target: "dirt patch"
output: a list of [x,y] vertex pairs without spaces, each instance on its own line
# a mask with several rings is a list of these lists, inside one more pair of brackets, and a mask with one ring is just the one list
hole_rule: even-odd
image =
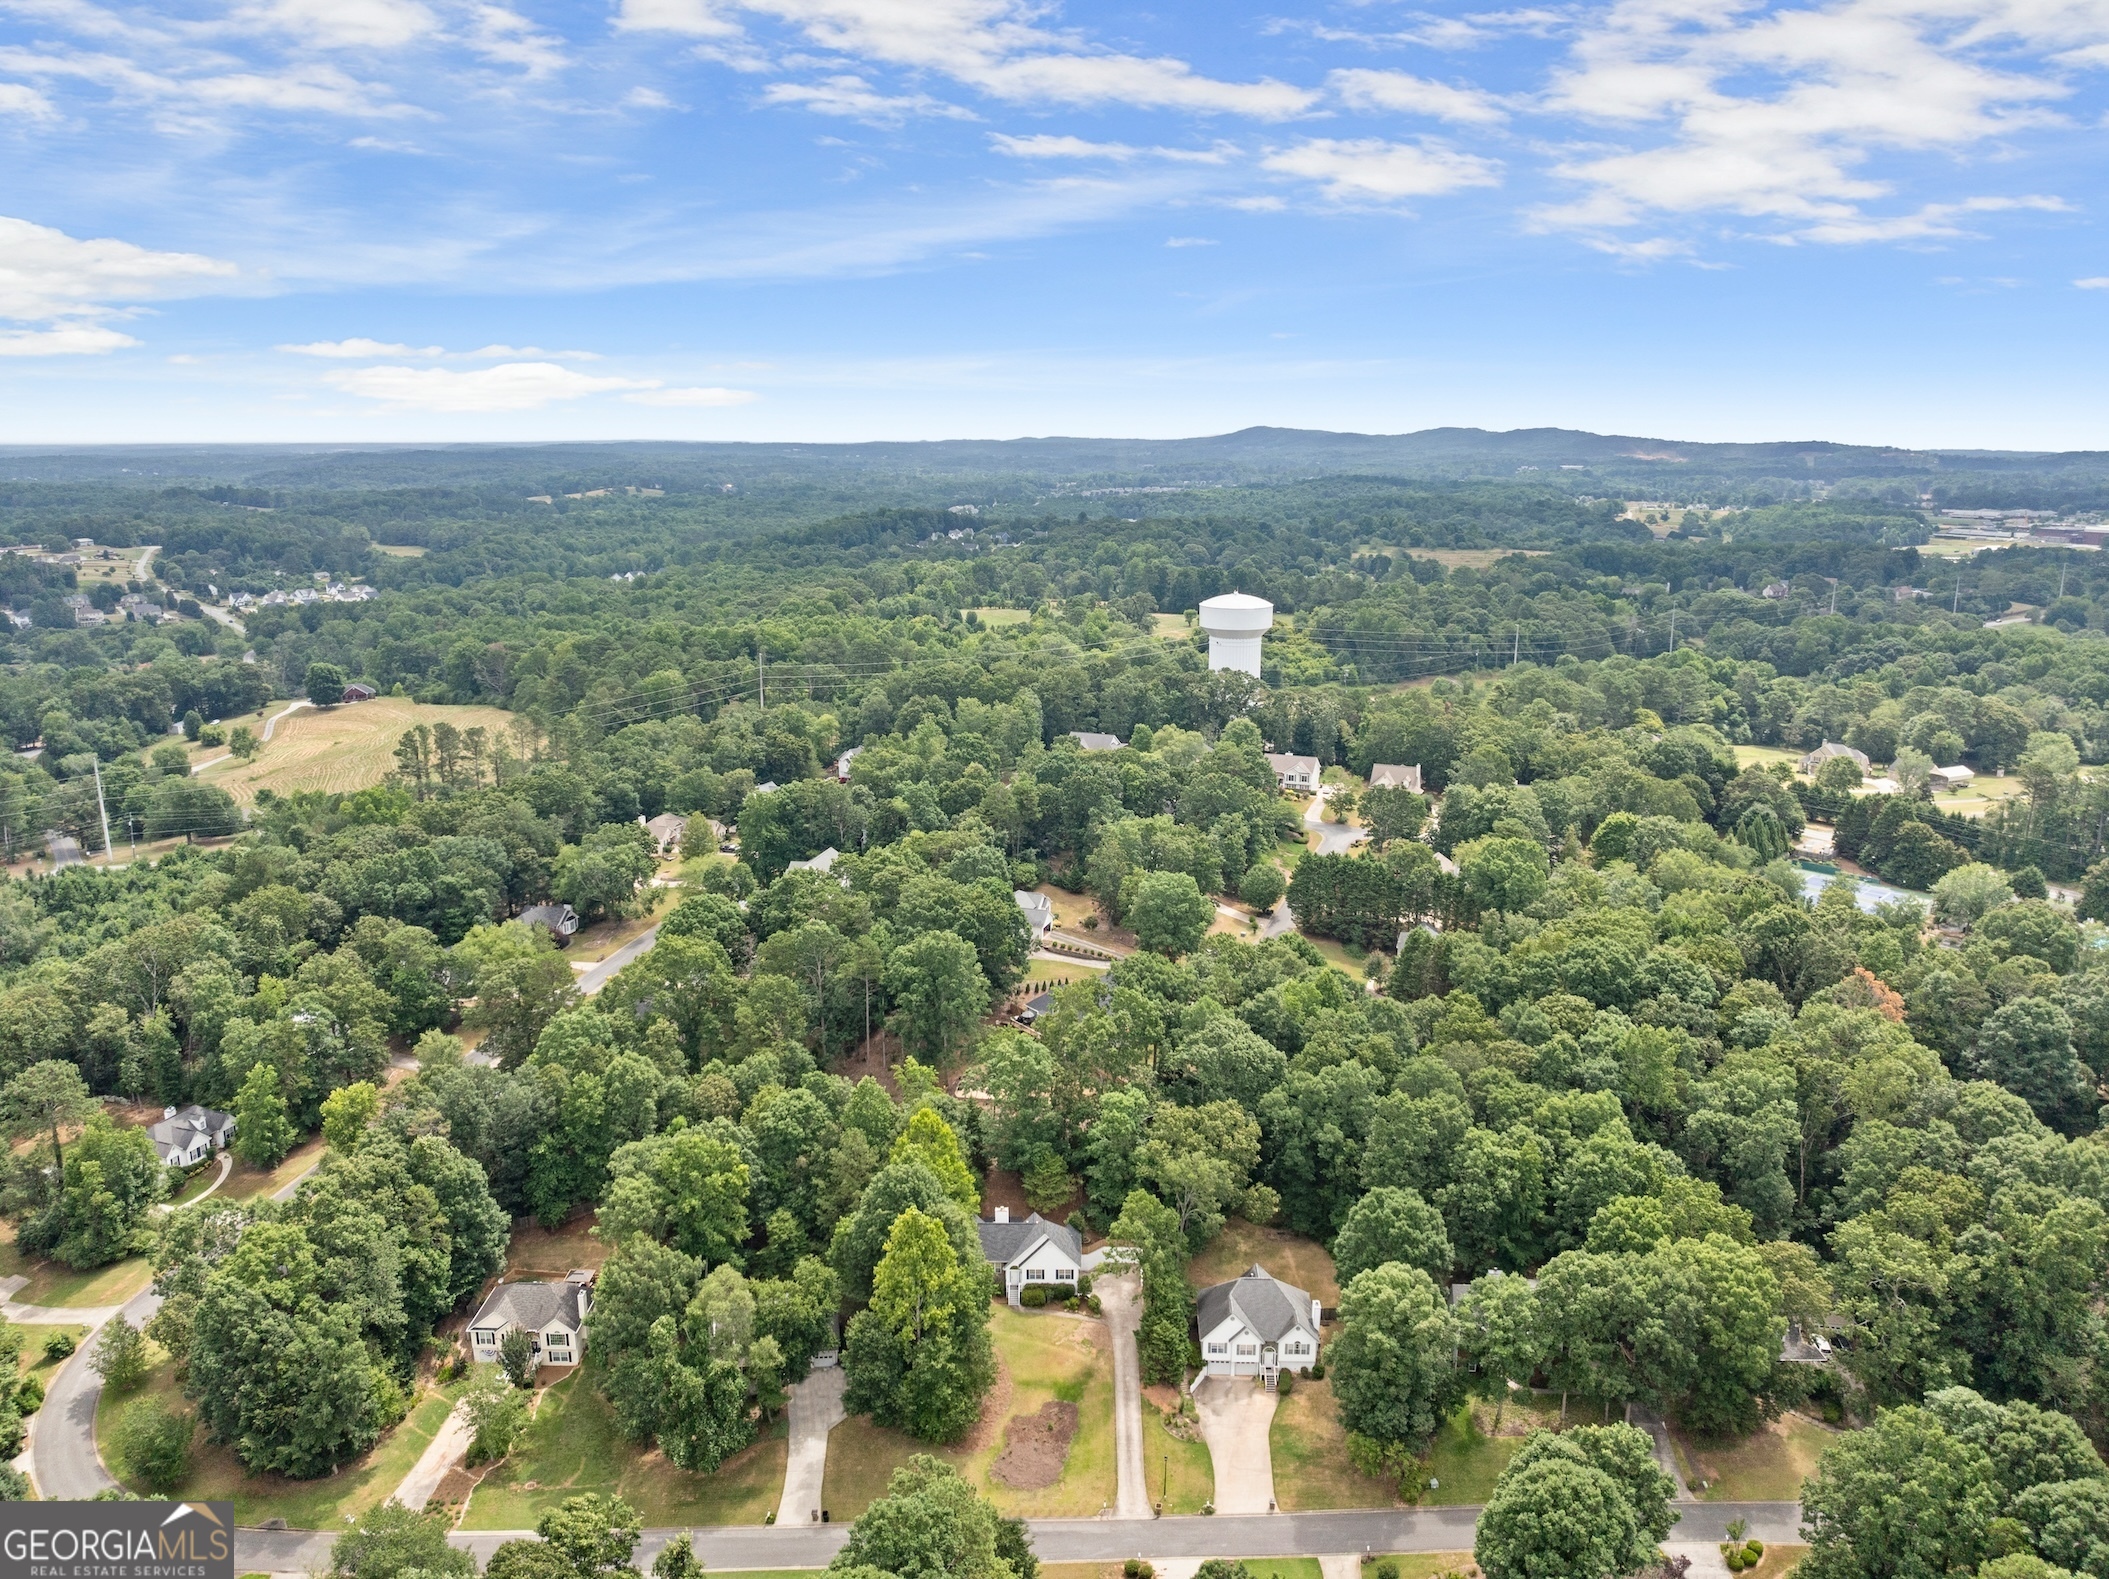
[[1016,1490],[1043,1490],[1058,1484],[1070,1445],[1079,1424],[1079,1409],[1075,1403],[1050,1399],[1035,1415],[1012,1418],[1004,1451],[991,1468],[992,1478]]
[[1178,1412],[1180,1391],[1169,1384],[1153,1383],[1141,1387],[1142,1396],[1161,1412],[1169,1414]]

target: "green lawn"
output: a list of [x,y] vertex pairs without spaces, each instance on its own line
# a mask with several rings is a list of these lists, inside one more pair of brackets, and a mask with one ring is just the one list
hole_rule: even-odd
[[[252,1525],[276,1516],[295,1529],[340,1528],[346,1515],[358,1516],[391,1496],[452,1409],[452,1397],[436,1392],[426,1394],[400,1423],[363,1457],[341,1467],[335,1474],[305,1481],[247,1473],[230,1448],[208,1443],[201,1432],[193,1443],[191,1476],[171,1495],[188,1500],[225,1500],[233,1502],[237,1522]],[[117,1415],[136,1400],[151,1398],[174,1410],[190,1413],[166,1358],[153,1346],[158,1362],[146,1382],[134,1393],[117,1395],[105,1389],[96,1414],[97,1444],[110,1471],[131,1489],[141,1491],[108,1436]]]
[[1315,1557],[1290,1557],[1282,1558],[1247,1559],[1245,1565],[1255,1579],[1321,1579],[1322,1570],[1320,1560]]
[[1322,1244],[1279,1228],[1259,1227],[1232,1217],[1215,1239],[1188,1264],[1188,1281],[1196,1290],[1234,1279],[1256,1262],[1290,1285],[1302,1288],[1328,1309],[1337,1305],[1340,1294],[1332,1259]]
[[1705,1501],[1798,1501],[1803,1480],[1814,1473],[1823,1451],[1844,1434],[1792,1412],[1740,1440],[1722,1443],[1694,1441],[1679,1434],[1678,1445],[1689,1468],[1708,1482],[1699,1495]]
[[1461,1409],[1440,1429],[1423,1463],[1422,1477],[1440,1482],[1433,1490],[1423,1487],[1422,1502],[1433,1505],[1482,1504],[1488,1500],[1497,1477],[1526,1438],[1522,1436],[1488,1436],[1473,1420],[1473,1409],[1469,1405]]
[[25,1257],[18,1251],[10,1229],[0,1241],[0,1277],[25,1275],[30,1281],[12,1297],[16,1304],[82,1308],[121,1305],[143,1290],[151,1280],[151,1265],[141,1256],[89,1271],[77,1271],[58,1262]]
[[1330,1383],[1297,1378],[1288,1397],[1279,1400],[1270,1430],[1270,1447],[1277,1504],[1285,1512],[1364,1507],[1389,1507],[1397,1505],[1396,1486],[1390,1479],[1365,1477],[1351,1463]]
[[[853,1519],[885,1492],[893,1471],[917,1453],[933,1453],[951,1463],[1002,1511],[1041,1517],[1090,1517],[1116,1499],[1116,1476],[1110,1352],[1104,1323],[1051,1311],[1015,1311],[1005,1307],[992,1312],[991,1333],[1003,1374],[989,1405],[1002,1411],[1001,1420],[985,1417],[961,1444],[938,1448],[872,1422],[868,1417],[850,1417],[832,1431],[822,1500],[833,1521]],[[1021,1490],[996,1481],[989,1472],[1005,1448],[1011,1423],[1032,1416],[1053,1399],[1077,1404],[1080,1415],[1059,1483],[1041,1490]]]
[[214,1199],[244,1200],[259,1196],[270,1196],[302,1177],[318,1165],[326,1148],[325,1144],[318,1136],[295,1148],[275,1169],[259,1170],[237,1158],[226,1184],[216,1192]]
[[[1461,1576],[1472,1568],[1475,1560],[1471,1551],[1395,1554],[1386,1559],[1398,1565],[1400,1579],[1444,1579],[1448,1576]],[[1362,1571],[1366,1579],[1374,1575],[1374,1563],[1365,1563]]]
[[198,1167],[183,1187],[172,1199],[170,1205],[178,1207],[189,1204],[211,1190],[220,1173],[221,1163],[217,1156]]
[[656,1450],[648,1452],[620,1435],[611,1408],[593,1385],[594,1373],[581,1370],[543,1391],[535,1417],[509,1458],[489,1471],[471,1496],[462,1529],[527,1529],[569,1497],[592,1493],[619,1496],[636,1508],[646,1527],[695,1527],[721,1524],[760,1525],[781,1496],[786,1459],[785,1430],[781,1419],[759,1440],[706,1476],[675,1469]]
[[62,1332],[69,1334],[75,1341],[76,1350],[85,1339],[89,1329],[83,1324],[40,1324],[21,1324],[19,1330],[25,1335],[23,1349],[18,1361],[20,1375],[35,1375],[48,1391],[53,1376],[66,1363],[64,1359],[45,1359],[42,1346],[53,1335]]
[[1141,1402],[1145,1485],[1153,1508],[1161,1502],[1166,1515],[1195,1514],[1213,1500],[1214,1490],[1212,1457],[1201,1440],[1185,1441],[1168,1433],[1163,1414],[1146,1399]]

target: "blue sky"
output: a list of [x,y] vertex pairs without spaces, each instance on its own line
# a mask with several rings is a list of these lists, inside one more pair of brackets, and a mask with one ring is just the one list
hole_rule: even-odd
[[2108,448],[2109,243],[2101,224],[2109,0],[1637,0],[1434,11],[1378,0],[1132,6],[999,0],[209,0],[119,7],[95,0],[0,0],[0,435],[11,441],[994,437],[1054,433],[1178,436],[1262,423],[1369,430],[1551,424],[1696,439],[1821,437],[1906,444]]

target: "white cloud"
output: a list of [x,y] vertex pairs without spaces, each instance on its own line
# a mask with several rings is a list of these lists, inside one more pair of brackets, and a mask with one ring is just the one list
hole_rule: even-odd
[[737,38],[742,31],[738,23],[722,15],[711,0],[622,0],[616,19],[617,29],[627,31],[666,31],[696,37],[718,39]]
[[2109,276],[2096,276],[2077,279],[2072,282],[2077,288],[2088,290],[2109,289]]
[[1229,82],[1201,75],[1183,60],[1100,51],[1074,35],[1041,26],[1043,9],[1031,0],[723,0],[623,0],[617,25],[626,29],[655,29],[714,39],[737,38],[742,31],[729,14],[735,9],[783,23],[823,50],[877,64],[941,74],[995,98],[1018,103],[1106,104],[1230,113],[1274,121],[1303,114],[1317,99],[1311,90],[1273,80]]
[[237,277],[234,264],[193,253],[151,251],[128,242],[105,238],[83,240],[22,219],[0,217],[0,318],[29,321],[110,315],[115,305],[198,294]]
[[1857,243],[1962,235],[1958,215],[2052,205],[2045,197],[1974,196],[1884,217],[1868,210],[1895,191],[1876,157],[1896,153],[1961,155],[2026,130],[2063,124],[2053,107],[2071,88],[2028,54],[2109,40],[2109,11],[2096,0],[1837,0],[1822,7],[1754,8],[1737,0],[1618,0],[1582,27],[1568,63],[1556,73],[1538,109],[1611,128],[1625,145],[1575,147],[1554,169],[1584,190],[1575,201],[1542,208],[1532,217],[1539,228],[1605,233],[1670,217],[1726,213],[1772,223],[1775,239]]
[[1395,71],[1352,69],[1332,71],[1327,83],[1349,108],[1371,111],[1388,111],[1431,117],[1455,123],[1473,125],[1495,125],[1508,120],[1508,110],[1497,97],[1477,88],[1454,86]]
[[115,54],[0,48],[0,70],[40,80],[70,79],[92,83],[129,102],[179,105],[194,110],[240,108],[378,118],[423,117],[425,112],[396,100],[387,86],[362,82],[332,65],[298,64],[275,71],[210,70],[186,76],[148,69]]
[[1438,195],[1469,187],[1498,185],[1501,180],[1499,163],[1432,143],[1401,143],[1370,139],[1348,140],[1312,139],[1268,156],[1262,163],[1265,169],[1321,183],[1328,197],[1339,202],[1393,202],[1409,198]]
[[386,365],[330,373],[327,381],[348,393],[396,408],[455,413],[535,410],[557,401],[613,391],[653,389],[655,381],[590,375],[546,361],[505,363],[471,371]]
[[647,109],[666,109],[674,107],[674,101],[665,94],[653,88],[640,86],[631,89],[622,101],[625,105]]
[[749,404],[758,398],[755,392],[721,387],[678,387],[650,390],[628,394],[622,397],[626,402],[657,407],[717,408]]
[[0,357],[33,357],[63,355],[106,354],[112,351],[138,345],[139,341],[133,337],[105,326],[76,323],[61,323],[49,329],[0,331]]
[[238,8],[233,15],[237,23],[283,31],[312,46],[370,49],[394,48],[432,36],[440,24],[430,9],[414,0],[267,0]]
[[995,151],[1012,157],[1032,159],[1109,159],[1123,161],[1133,159],[1141,150],[1131,145],[1114,142],[1094,142],[1072,135],[1040,134],[1016,136],[991,133],[990,142]]
[[478,4],[471,12],[468,39],[471,47],[484,58],[498,64],[518,67],[529,80],[550,76],[568,64],[560,39],[541,31],[526,18],[505,7],[493,4]]
[[1164,241],[1164,247],[1175,249],[1202,247],[1212,247],[1220,244],[1217,239],[1192,236],[1173,236]]
[[1095,142],[1072,135],[1038,134],[1023,136],[991,134],[991,146],[998,152],[1013,157],[1031,159],[1104,159],[1124,162],[1144,157],[1182,163],[1223,164],[1235,150],[1233,145],[1220,142],[1207,150],[1160,146],[1142,147],[1116,142]]
[[0,83],[0,116],[14,116],[35,121],[46,121],[56,118],[57,111],[46,96],[37,90],[20,84]]
[[276,345],[279,352],[331,359],[353,360],[380,357],[465,360],[512,361],[535,358],[564,361],[600,361],[599,353],[583,350],[549,351],[537,346],[515,346],[495,342],[469,351],[451,352],[440,346],[413,347],[407,344],[381,341],[361,336],[341,340]]
[[367,338],[354,337],[338,341],[324,341],[294,344],[280,344],[274,347],[278,352],[332,359],[361,359],[382,356],[411,357],[437,357],[444,354],[443,348],[434,346],[417,349],[404,344],[387,343]]
[[855,74],[838,74],[814,83],[775,83],[763,91],[765,103],[801,106],[815,112],[889,125],[914,115],[975,120],[972,112],[923,94],[886,95]]

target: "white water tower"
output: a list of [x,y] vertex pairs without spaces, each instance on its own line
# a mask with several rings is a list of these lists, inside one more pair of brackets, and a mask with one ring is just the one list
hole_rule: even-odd
[[1238,670],[1256,678],[1260,677],[1262,639],[1273,623],[1273,605],[1264,599],[1236,592],[1204,600],[1199,607],[1198,627],[1210,637],[1209,670]]

